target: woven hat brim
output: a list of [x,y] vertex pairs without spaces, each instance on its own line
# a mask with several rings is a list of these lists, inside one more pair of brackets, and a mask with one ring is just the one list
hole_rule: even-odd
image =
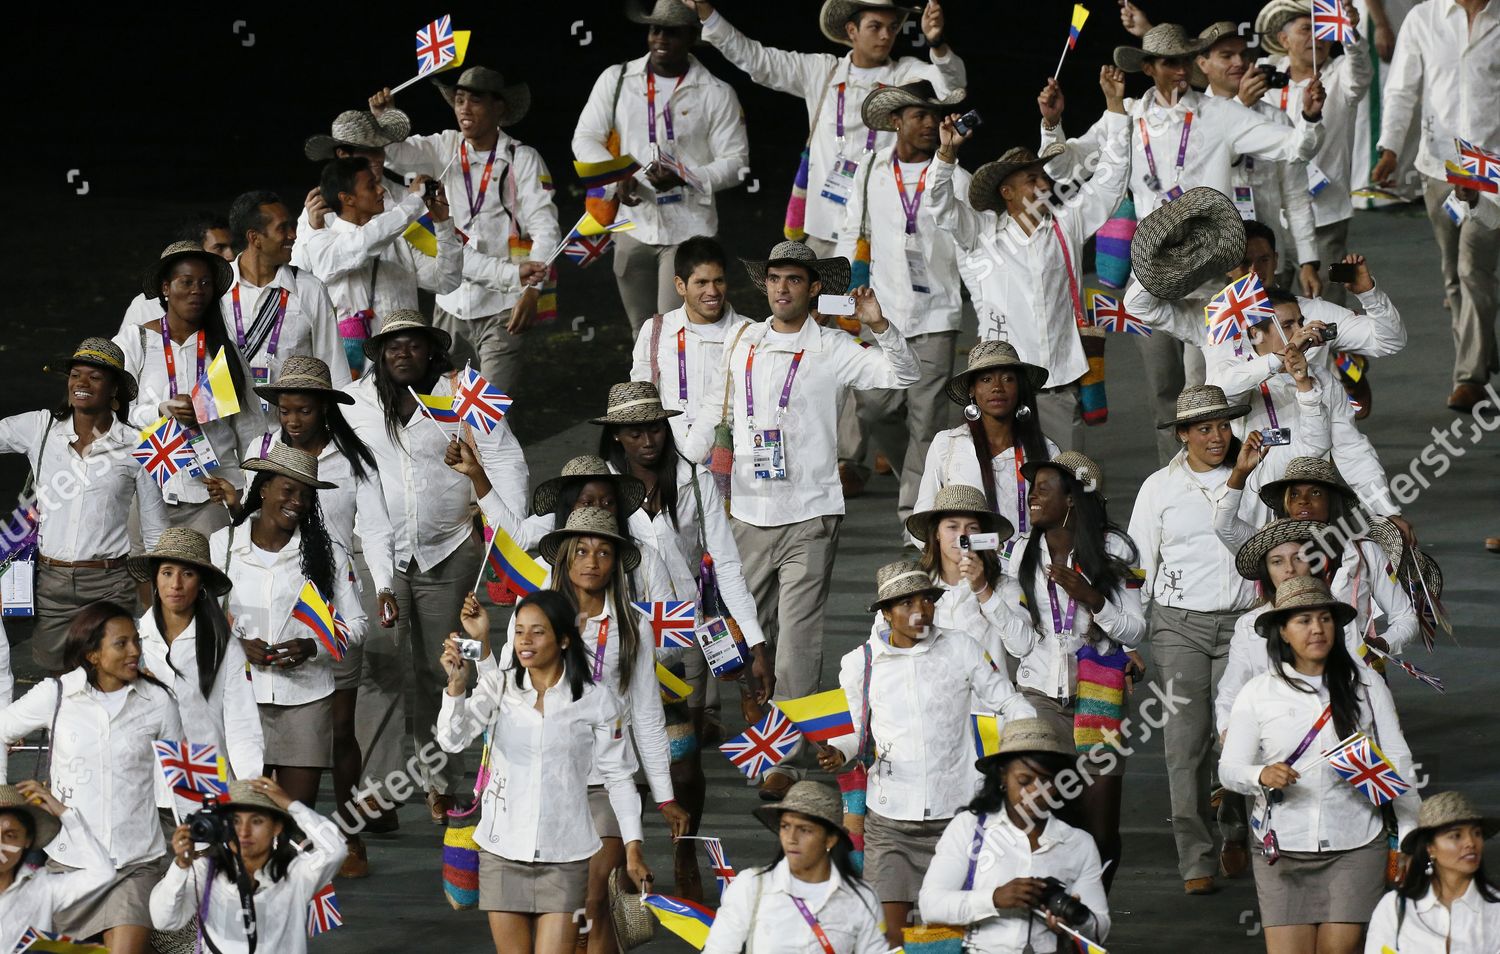
[[590,423],[598,425],[621,425],[651,423],[665,420],[685,413],[680,410],[671,410],[662,408],[658,405],[655,409],[644,407],[631,408],[621,411],[612,411],[601,417],[590,419]]
[[827,39],[837,44],[852,47],[843,29],[845,24],[858,9],[881,9],[901,14],[901,18],[896,27],[898,33],[902,30],[905,23],[916,10],[894,5],[863,3],[856,0],[825,0],[819,15],[820,30]]
[[321,384],[303,386],[295,385],[263,385],[254,387],[253,391],[259,396],[274,404],[279,395],[287,393],[303,393],[325,395],[340,404],[351,405],[356,403],[354,396],[335,388],[322,386]]
[[5,811],[23,811],[31,817],[35,831],[35,840],[31,847],[32,850],[40,850],[52,842],[61,831],[61,821],[38,806],[22,801],[17,803],[0,805]]
[[1324,526],[1314,521],[1281,521],[1260,530],[1242,545],[1236,553],[1235,560],[1236,569],[1241,577],[1250,580],[1258,579],[1264,567],[1264,562],[1271,550],[1286,543],[1316,541],[1316,528]]
[[1042,390],[1048,378],[1048,370],[1022,361],[1012,361],[1002,358],[984,359],[980,364],[968,367],[951,378],[944,390],[953,402],[962,405],[967,405],[969,401],[968,390],[968,379],[970,375],[997,368],[1016,368],[1025,374],[1034,392]]
[[1483,834],[1483,838],[1487,840],[1500,833],[1500,818],[1480,815],[1472,818],[1458,818],[1444,822],[1440,825],[1426,826],[1419,826],[1404,836],[1399,846],[1402,853],[1409,855],[1413,854],[1417,836],[1423,831],[1433,831],[1453,825],[1464,823],[1474,823],[1480,825]]
[[538,546],[538,552],[553,568],[558,568],[557,554],[565,540],[572,537],[585,536],[611,540],[619,546],[621,560],[627,573],[632,572],[639,566],[641,559],[639,548],[632,542],[619,534],[597,530],[577,528],[566,528],[553,531],[543,536]]
[[335,158],[336,149],[340,147],[352,150],[382,148],[404,140],[410,136],[410,121],[405,112],[394,108],[389,108],[374,122],[382,134],[375,138],[380,141],[362,143],[342,139],[326,134],[315,134],[304,140],[304,154],[310,161],[326,161]]
[[637,24],[670,28],[688,28],[701,29],[701,23],[695,12],[680,4],[676,4],[672,14],[680,19],[675,20],[654,15],[654,9],[649,0],[644,0],[644,3],[628,3],[624,11],[627,19]]
[[816,274],[822,286],[822,294],[843,294],[848,290],[852,273],[852,267],[847,259],[839,257],[809,261],[795,259],[741,260],[756,288],[762,293],[766,293],[766,276],[768,268],[773,265],[795,265],[810,269]]
[[969,205],[976,211],[1003,211],[1004,206],[999,196],[999,190],[1005,179],[1016,172],[1035,166],[1043,166],[1066,151],[1066,146],[1060,143],[1052,143],[1045,146],[1035,160],[1020,162],[997,160],[982,165],[971,177],[968,193]]
[[204,584],[213,596],[222,596],[232,589],[232,580],[218,567],[185,554],[168,552],[157,553],[128,557],[126,563],[127,572],[137,581],[149,583],[153,581],[155,570],[155,564],[162,562],[178,563],[192,567],[204,575]]
[[905,522],[906,531],[919,542],[928,540],[932,527],[946,517],[952,515],[964,515],[974,517],[980,524],[983,532],[999,533],[1004,541],[1014,536],[1014,527],[1005,516],[986,510],[977,510],[946,508],[913,513]]
[[932,594],[934,602],[940,599],[946,591],[942,587],[931,585],[923,586],[917,585],[896,592],[882,598],[878,598],[868,606],[868,612],[878,612],[887,605],[913,595],[926,592]]
[[532,514],[538,516],[551,515],[555,510],[558,497],[568,484],[575,481],[610,480],[615,483],[617,495],[617,520],[623,521],[641,507],[645,498],[645,485],[638,479],[627,475],[612,473],[604,474],[571,475],[552,478],[539,484],[534,490],[532,496]]
[[125,400],[133,402],[137,398],[139,392],[137,380],[129,371],[101,360],[70,355],[55,362],[49,362],[48,367],[58,369],[65,377],[68,369],[75,364],[81,364],[114,372],[119,379]]
[[965,97],[965,90],[951,90],[947,95],[935,100],[927,100],[899,87],[884,87],[872,92],[866,99],[861,109],[861,116],[867,127],[879,131],[895,132],[896,127],[893,121],[896,112],[911,107],[919,107],[932,112],[942,114],[963,101]]
[[1355,507],[1361,503],[1357,493],[1347,486],[1319,478],[1302,476],[1293,478],[1283,478],[1264,484],[1258,493],[1263,503],[1274,513],[1281,513],[1284,509],[1283,501],[1285,490],[1294,484],[1313,483],[1332,489],[1340,495],[1347,507]]
[[185,250],[160,258],[148,268],[143,277],[142,287],[146,298],[152,301],[158,300],[161,296],[160,286],[167,271],[183,258],[193,257],[200,258],[209,265],[215,288],[215,298],[221,298],[229,289],[232,282],[232,273],[229,263],[218,256],[204,250]]
[[978,759],[974,763],[976,770],[983,772],[987,771],[987,766],[1003,759],[1029,755],[1063,759],[1071,759],[1077,756],[1077,749],[1070,749],[1059,741],[1053,740],[1054,744],[1050,746],[1019,748],[1009,750],[1003,749],[996,753],[984,756]]
[[1149,52],[1140,47],[1128,46],[1117,46],[1112,53],[1115,66],[1125,72],[1141,72],[1146,60],[1155,58],[1174,57],[1193,57],[1204,49],[1205,44],[1198,40],[1189,39],[1186,45],[1179,50],[1168,52]]
[[776,833],[779,829],[781,815],[788,812],[804,815],[832,825],[845,841],[851,841],[848,831],[844,824],[842,816],[835,818],[810,810],[806,806],[796,805],[786,806],[778,802],[756,807],[752,813],[766,828]]
[[283,836],[295,841],[300,839],[300,830],[290,813],[280,808],[268,799],[264,803],[257,801],[228,801],[219,803],[219,809],[230,812],[237,811],[259,812],[271,815],[282,821],[285,826]]
[[430,325],[414,325],[385,329],[367,339],[363,344],[362,348],[367,358],[373,361],[378,360],[383,341],[387,337],[397,334],[416,331],[424,332],[431,336],[445,354],[452,348],[452,337],[447,331]]
[[1278,34],[1288,21],[1298,16],[1305,15],[1310,16],[1310,8],[1284,0],[1271,0],[1257,15],[1254,26],[1256,32],[1259,37],[1261,48],[1270,54],[1277,56],[1285,55],[1287,51],[1278,38]]
[[1341,630],[1356,617],[1356,612],[1353,607],[1334,598],[1327,600],[1321,600],[1303,605],[1274,608],[1263,613],[1255,622],[1256,631],[1264,638],[1269,638],[1270,633],[1278,628],[1287,618],[1300,612],[1325,608],[1332,611],[1336,626]]
[[287,477],[314,489],[322,490],[337,489],[337,484],[315,479],[310,475],[298,472],[268,458],[252,458],[241,462],[241,469],[258,472],[267,472]]
[[1232,420],[1246,416],[1250,411],[1249,405],[1240,404],[1191,413],[1157,425],[1157,429],[1164,430],[1209,420],[1223,419]]
[[[531,104],[531,92],[527,83],[518,83],[504,86],[499,90],[483,89],[477,91],[490,93],[498,96],[504,101],[506,108],[497,121],[498,126],[508,126],[519,122],[529,111]],[[434,77],[431,81],[451,108],[460,84],[448,84]]]
[[1229,270],[1243,260],[1245,244],[1243,220],[1229,198],[1215,189],[1196,187],[1177,199],[1160,207],[1140,222],[1130,248],[1132,270],[1144,288],[1154,296],[1166,301],[1180,301],[1212,277],[1224,278]]

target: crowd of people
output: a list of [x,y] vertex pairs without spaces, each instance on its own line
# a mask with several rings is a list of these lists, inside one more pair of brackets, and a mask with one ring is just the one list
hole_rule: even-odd
[[[634,942],[619,899],[669,882],[646,862],[643,791],[676,840],[698,835],[708,799],[702,752],[786,702],[841,688],[850,731],[795,746],[755,779],[776,855],[724,887],[704,951],[884,952],[945,929],[973,952],[1096,950],[1108,941],[1126,770],[1142,720],[1162,730],[1179,875],[1189,897],[1251,872],[1268,954],[1500,950],[1500,890],[1483,872],[1484,843],[1500,826],[1458,792],[1420,794],[1386,671],[1443,625],[1442,580],[1359,423],[1372,408],[1371,361],[1400,355],[1409,338],[1397,307],[1348,238],[1355,195],[1427,202],[1458,354],[1447,407],[1478,416],[1494,373],[1500,210],[1495,194],[1444,181],[1458,139],[1500,150],[1500,6],[1485,0],[1424,0],[1399,22],[1396,0],[1365,0],[1364,37],[1326,38],[1302,2],[1269,0],[1249,36],[1231,21],[1191,31],[1119,2],[1128,43],[1098,73],[1106,111],[1089,125],[1049,79],[1038,95],[1039,136],[970,171],[958,164],[979,103],[938,0],[915,10],[884,0],[823,0],[817,23],[842,54],[777,50],[744,34],[706,0],[656,0],[627,14],[646,29],[646,53],[601,73],[576,123],[571,159],[594,165],[633,155],[639,170],[590,194],[589,211],[613,234],[613,274],[636,339],[589,440],[556,476],[533,474],[510,426],[440,417],[473,373],[506,390],[554,274],[545,254],[563,241],[547,160],[507,132],[531,107],[530,87],[473,64],[441,88],[454,128],[417,135],[388,88],[304,143],[318,182],[299,203],[256,190],[193,222],[150,263],[114,337],[86,337],[66,361],[65,400],[0,421],[0,450],[27,456],[35,520],[33,661],[45,676],[18,696],[2,638],[0,741],[45,737],[34,770],[1,754],[0,951],[38,930],[101,938],[111,952],[303,950],[313,898],[371,873],[364,833],[396,830],[396,807],[415,795],[473,867],[449,898],[485,912],[497,952],[607,952]],[[719,245],[715,193],[739,183],[751,127],[732,85],[693,56],[706,43],[752,81],[801,100],[809,131],[783,234],[762,259],[737,263]],[[1128,515],[1109,509],[1104,462],[1087,454],[1107,306],[1083,287],[1090,260],[1145,362],[1150,416],[1116,410],[1160,455]],[[825,666],[825,626],[846,505],[881,468],[900,484],[864,642]],[[228,793],[188,819],[157,761],[158,741],[213,746]],[[131,452],[165,418],[179,425],[188,464],[154,471]],[[673,644],[634,605],[693,601],[696,645]],[[668,845],[673,898],[705,899],[693,840]],[[333,643],[307,626],[309,591],[338,611]],[[727,288],[748,277],[769,315],[736,313]],[[892,56],[909,17],[918,21],[926,56]],[[209,413],[202,382],[239,396],[237,413]],[[1222,296],[1258,299],[1224,335]],[[1359,140],[1378,95],[1379,135]]]

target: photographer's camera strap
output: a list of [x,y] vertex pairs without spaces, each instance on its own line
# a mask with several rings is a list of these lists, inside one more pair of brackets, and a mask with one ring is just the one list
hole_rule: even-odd
[[836,954],[835,950],[816,917],[801,898],[793,896],[790,898],[808,925],[825,954]]

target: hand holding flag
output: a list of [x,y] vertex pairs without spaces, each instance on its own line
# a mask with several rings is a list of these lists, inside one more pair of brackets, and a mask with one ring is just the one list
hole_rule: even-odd
[[450,15],[444,15],[416,31],[417,75],[392,89],[392,94],[399,92],[425,77],[458,68],[464,62],[470,38],[470,31],[454,31]]
[[1222,345],[1232,338],[1239,338],[1247,328],[1267,320],[1275,321],[1275,313],[1270,300],[1258,275],[1252,272],[1232,282],[1213,297],[1205,308],[1205,321],[1211,342]]
[[847,697],[843,689],[835,689],[796,699],[779,701],[775,704],[787,718],[794,722],[803,736],[813,741],[821,742],[853,733],[852,717],[849,710]]
[[1060,74],[1060,70],[1068,51],[1074,49],[1083,27],[1089,15],[1089,10],[1081,4],[1074,3],[1068,39],[1053,75],[1054,80]]
[[326,601],[314,583],[305,581],[297,602],[292,609],[291,616],[308,627],[323,646],[335,660],[341,660],[348,647],[348,627],[338,625],[336,612]]

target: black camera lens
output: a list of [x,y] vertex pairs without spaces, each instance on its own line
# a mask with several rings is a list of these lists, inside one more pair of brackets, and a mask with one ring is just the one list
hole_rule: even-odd
[[1320,331],[1321,338],[1325,342],[1333,341],[1337,335],[1337,323],[1328,323]]
[[1052,877],[1043,878],[1045,885],[1041,897],[1040,909],[1050,913],[1075,928],[1081,927],[1093,916],[1088,907],[1070,895],[1062,882]]

